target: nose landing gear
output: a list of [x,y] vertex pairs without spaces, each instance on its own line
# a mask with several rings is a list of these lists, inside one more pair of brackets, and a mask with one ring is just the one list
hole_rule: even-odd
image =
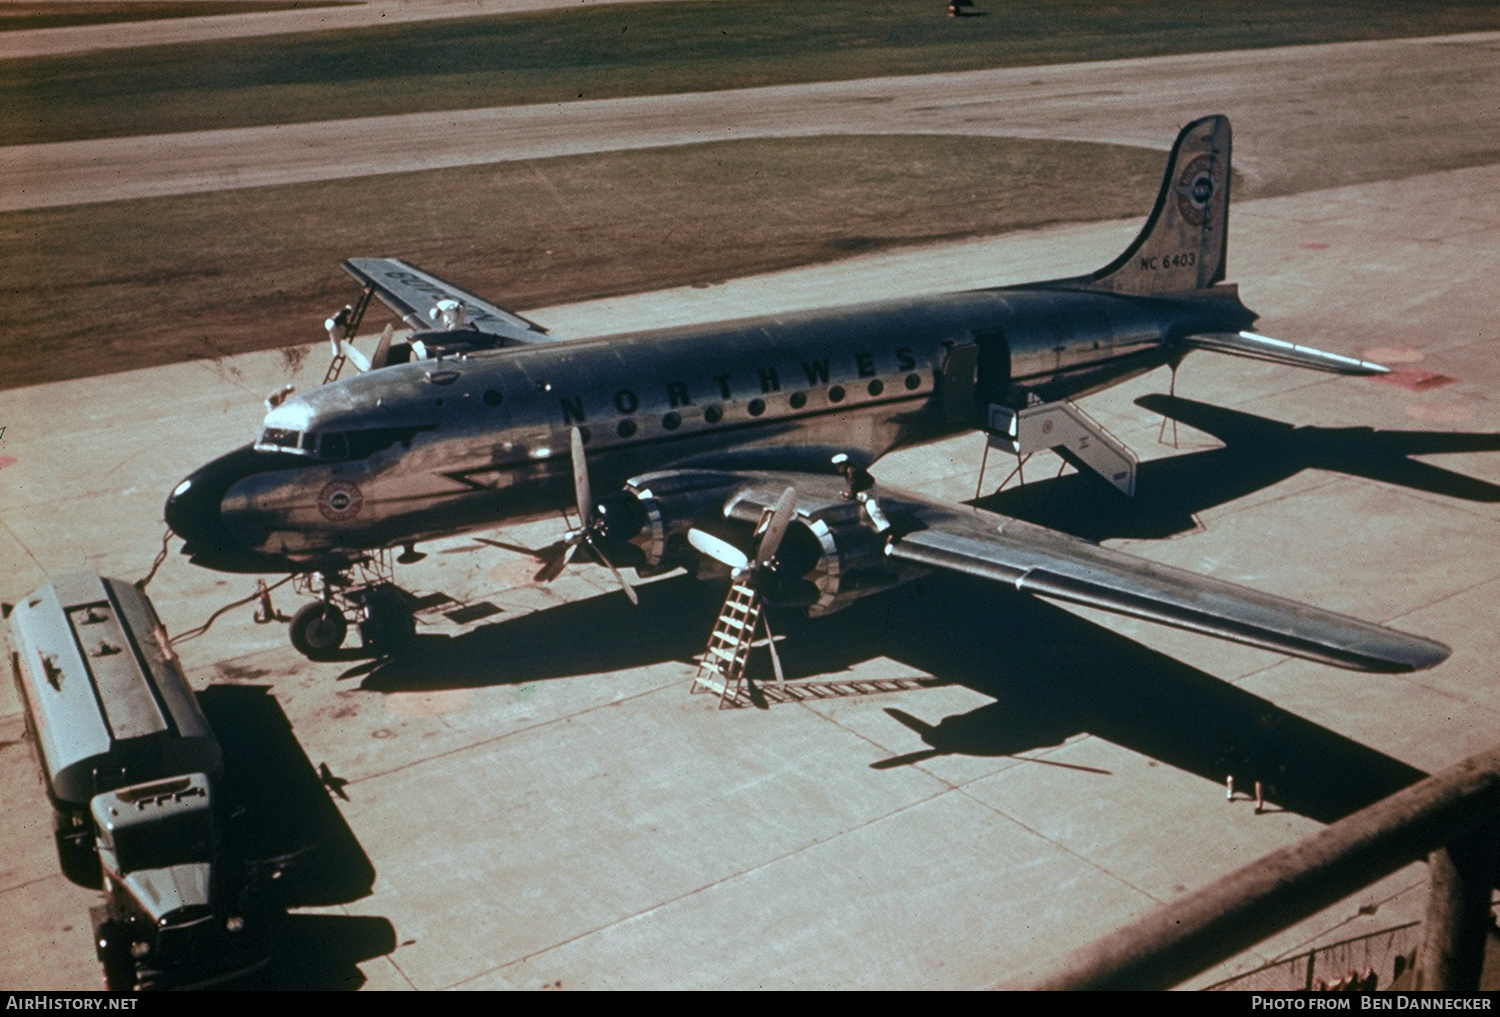
[[415,636],[415,601],[411,594],[395,585],[388,569],[369,569],[362,564],[360,576],[356,579],[347,572],[300,576],[295,585],[299,592],[319,597],[298,610],[290,622],[289,635],[292,645],[309,660],[322,661],[337,659],[352,623],[359,631],[364,649],[376,656],[393,656],[403,651]]
[[333,659],[346,637],[348,624],[342,612],[330,602],[317,601],[305,605],[293,616],[289,628],[290,641],[297,650],[310,660],[321,661]]

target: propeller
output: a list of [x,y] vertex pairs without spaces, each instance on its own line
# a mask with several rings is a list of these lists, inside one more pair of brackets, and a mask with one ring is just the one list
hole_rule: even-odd
[[[768,513],[764,514],[756,532],[760,538],[753,560],[731,543],[699,529],[691,527],[686,534],[690,545],[703,554],[729,567],[735,579],[746,578],[757,604],[763,599],[760,590],[761,578],[775,574],[777,552],[795,513],[796,501],[796,488],[788,486]],[[784,672],[768,620],[762,611],[758,617],[766,632],[766,640],[775,679],[779,683],[784,680]]]
[[688,543],[701,553],[728,566],[737,577],[749,572],[754,579],[773,568],[780,544],[795,513],[796,499],[796,488],[788,486],[768,514],[764,515],[756,531],[760,538],[753,560],[732,544],[697,528],[690,528],[687,533]]
[[537,552],[531,552],[545,561],[535,577],[536,581],[550,582],[557,578],[575,556],[579,548],[586,545],[593,556],[609,569],[632,604],[639,604],[639,596],[603,551],[600,540],[602,519],[596,513],[592,499],[581,431],[576,425],[570,432],[570,453],[576,506],[579,518],[579,526],[567,534],[563,540]]
[[364,373],[386,366],[394,331],[394,325],[388,323],[381,335],[373,355],[368,357],[355,347],[349,338],[340,338],[337,343],[337,348],[355,367],[359,372]]

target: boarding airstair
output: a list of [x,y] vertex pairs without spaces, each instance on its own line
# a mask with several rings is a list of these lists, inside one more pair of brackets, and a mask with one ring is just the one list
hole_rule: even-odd
[[1057,451],[1076,467],[1085,466],[1101,476],[1127,496],[1134,496],[1138,458],[1126,445],[1069,399],[1050,403],[1038,403],[1018,410],[998,405],[990,406],[987,448],[1003,448],[1021,457],[1028,457],[1034,452],[1051,449]]

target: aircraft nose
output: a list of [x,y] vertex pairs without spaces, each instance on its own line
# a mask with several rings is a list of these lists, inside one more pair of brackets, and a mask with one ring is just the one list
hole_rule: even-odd
[[189,552],[196,547],[201,547],[209,538],[222,532],[223,524],[220,508],[221,494],[210,491],[202,469],[191,474],[175,487],[166,501],[164,515],[167,526],[186,543]]
[[163,515],[168,527],[186,542],[182,551],[197,560],[215,560],[243,555],[247,551],[227,526],[222,506],[226,494],[234,484],[272,466],[267,455],[247,445],[209,463],[192,473],[175,487],[167,499]]

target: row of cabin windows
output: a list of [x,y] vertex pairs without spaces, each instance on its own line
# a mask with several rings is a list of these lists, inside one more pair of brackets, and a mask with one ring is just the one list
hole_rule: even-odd
[[[277,449],[299,453],[322,460],[360,459],[391,446],[406,434],[396,429],[385,429],[321,433],[268,427],[264,429],[256,447],[268,450]],[[616,431],[621,438],[630,438],[638,431],[638,424],[628,416],[617,424]],[[673,409],[662,416],[662,427],[670,431],[675,430],[682,425],[682,415]],[[756,396],[745,405],[750,416],[759,417],[767,411],[767,402]],[[717,424],[723,417],[723,411],[717,404],[704,408],[703,419],[708,425]],[[832,385],[827,392],[828,402],[835,404],[842,402],[848,394],[842,385]],[[792,409],[799,410],[807,405],[807,393],[799,391],[790,394],[787,401]],[[872,398],[884,394],[885,384],[879,379],[872,379],[865,388]],[[908,391],[920,388],[921,378],[915,372],[905,376],[904,385]],[[500,392],[491,389],[482,398],[491,406],[501,403]]]
[[[620,438],[628,439],[637,433],[638,425],[634,419],[627,417],[617,423],[616,431]],[[661,422],[664,429],[672,431],[680,427],[683,421],[680,413],[673,409],[664,414]],[[767,404],[764,399],[756,397],[747,401],[746,408],[751,417],[759,417],[767,411]],[[718,423],[723,417],[723,409],[717,405],[708,405],[703,412],[703,421],[710,425]],[[800,410],[806,406],[808,399],[806,392],[797,391],[790,394],[787,401],[793,410]],[[833,385],[827,391],[828,402],[836,404],[842,402],[848,394],[842,385]],[[878,397],[885,392],[885,383],[879,379],[869,381],[866,390],[871,397]],[[904,377],[904,385],[907,390],[915,390],[921,386],[921,377],[914,372]],[[492,390],[485,392],[484,401],[490,405],[499,405],[502,400],[499,391]],[[586,441],[590,433],[588,428],[581,428]]]

